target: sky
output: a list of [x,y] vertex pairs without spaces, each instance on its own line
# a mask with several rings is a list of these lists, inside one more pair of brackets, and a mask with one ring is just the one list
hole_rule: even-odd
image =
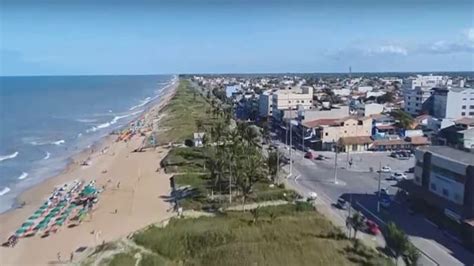
[[56,1],[0,0],[0,76],[23,75],[73,75],[140,74],[218,73],[347,72],[350,66],[353,72],[463,71],[474,71],[474,1],[406,0],[319,0],[309,1],[231,0],[209,1],[205,0],[143,1],[104,0],[100,1],[78,0]]

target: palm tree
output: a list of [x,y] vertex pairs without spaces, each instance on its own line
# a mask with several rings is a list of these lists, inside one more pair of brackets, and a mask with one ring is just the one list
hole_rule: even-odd
[[364,226],[364,219],[362,215],[358,212],[356,212],[349,218],[350,220],[350,224],[354,230],[354,234],[353,239],[356,239],[357,232],[362,230],[362,229]]
[[385,238],[387,247],[393,250],[397,264],[398,264],[398,259],[402,254],[406,253],[409,248],[410,244],[408,238],[404,232],[400,229],[392,222],[391,222],[387,224],[387,225]]

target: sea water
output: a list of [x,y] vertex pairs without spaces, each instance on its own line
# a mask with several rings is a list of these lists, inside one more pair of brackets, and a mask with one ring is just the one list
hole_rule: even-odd
[[123,126],[141,114],[149,103],[159,98],[160,94],[165,87],[176,81],[177,77],[169,75],[148,75],[144,76],[61,76],[27,77],[0,77],[0,213],[13,207],[15,198],[19,193],[49,177],[59,173],[67,164],[70,157],[91,145],[102,137]]

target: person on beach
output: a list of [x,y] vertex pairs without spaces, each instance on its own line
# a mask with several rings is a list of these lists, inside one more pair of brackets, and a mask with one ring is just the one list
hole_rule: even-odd
[[71,251],[70,258],[70,262],[72,262],[74,257],[74,253],[72,252]]
[[59,251],[57,254],[57,258],[58,262],[61,262],[61,254]]
[[117,189],[121,188],[120,187],[120,180],[117,184]]

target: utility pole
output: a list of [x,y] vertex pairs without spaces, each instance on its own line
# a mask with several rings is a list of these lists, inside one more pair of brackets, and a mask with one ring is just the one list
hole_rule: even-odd
[[381,186],[381,162],[379,162],[379,167],[378,184],[377,207],[377,211],[379,214],[380,210],[380,202]]
[[336,142],[335,145],[335,163],[334,178],[334,183],[337,184],[338,184],[337,177],[337,170],[338,154],[338,148]]
[[290,176],[292,173],[293,162],[292,157],[292,114],[291,105],[290,108],[290,118],[289,116],[290,120],[289,119],[290,123],[290,141],[289,139],[290,144],[289,148],[291,149],[289,149],[290,165]]
[[277,182],[279,185],[279,165],[280,167],[279,160],[279,150],[277,146],[276,150],[277,158],[277,163],[276,176]]

